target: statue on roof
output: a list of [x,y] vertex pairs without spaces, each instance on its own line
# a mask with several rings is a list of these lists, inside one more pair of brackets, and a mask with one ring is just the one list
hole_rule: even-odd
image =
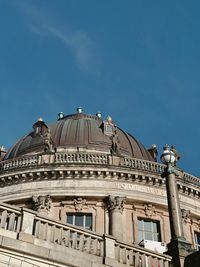
[[53,147],[53,141],[51,135],[51,134],[49,127],[43,137],[44,141],[44,146],[45,144],[44,150],[47,151],[52,151]]
[[111,150],[111,154],[115,154],[115,155],[119,154],[120,146],[119,138],[117,132],[116,128],[115,127],[112,137],[112,141]]

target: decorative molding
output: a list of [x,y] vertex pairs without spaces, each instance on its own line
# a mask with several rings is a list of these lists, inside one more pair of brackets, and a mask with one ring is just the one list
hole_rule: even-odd
[[[54,163],[58,164],[69,163],[67,164],[73,163],[96,164],[109,165],[113,165],[111,160],[112,156],[108,154],[104,153],[79,153],[81,152],[75,153],[63,153],[53,152],[51,159],[47,163],[51,164]],[[154,173],[160,175],[164,170],[164,165],[159,163],[140,159],[125,157],[121,157],[120,161],[119,166],[132,170],[136,169],[142,171]],[[23,168],[31,166],[39,166],[43,164],[41,160],[41,155],[43,154],[38,153],[38,154],[20,157],[16,159],[4,160],[0,162],[0,173],[11,170]],[[184,183],[189,183],[195,186],[200,186],[200,179],[187,173],[183,173],[178,180],[182,181]]]
[[[112,180],[115,179],[120,181],[125,180],[128,182],[144,183],[151,186],[165,187],[165,179],[161,178],[160,174],[161,174],[165,165],[154,162],[144,160],[125,157],[118,157],[103,153],[88,153],[82,152],[75,153],[53,152],[23,156],[15,159],[2,161],[0,163],[0,187],[1,187],[33,181],[52,179],[62,179],[78,177],[79,179],[84,178],[90,179],[99,178],[104,179],[104,178]],[[200,199],[200,179],[191,175],[184,173],[183,177],[179,177],[177,180],[179,193]],[[77,170],[79,164],[85,166],[87,170]],[[74,168],[75,163],[77,168],[69,170],[71,164]],[[103,165],[104,170],[101,169]],[[107,170],[104,169],[106,165]],[[45,166],[45,172],[44,169],[44,164]]]
[[150,203],[144,205],[144,210],[145,214],[147,217],[151,217],[156,215],[155,206],[154,206]]
[[124,209],[125,199],[126,199],[125,197],[113,196],[109,196],[108,199],[108,206],[107,206],[109,210],[113,212],[114,211],[118,211],[122,213]]
[[41,213],[48,214],[48,213],[50,210],[52,202],[52,200],[50,196],[51,195],[47,195],[43,196],[34,196],[32,197],[33,205],[33,209],[38,212]]

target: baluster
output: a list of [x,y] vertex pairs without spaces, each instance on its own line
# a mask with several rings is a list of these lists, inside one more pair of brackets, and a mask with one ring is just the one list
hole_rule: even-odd
[[82,233],[79,238],[79,250],[83,251],[84,249],[84,236]]
[[51,242],[51,235],[52,233],[51,232],[52,228],[51,230],[52,227],[48,224],[47,223],[47,227],[46,232],[47,230],[46,240],[49,242]]
[[100,254],[98,255],[103,256],[104,254],[104,242],[102,241],[100,241]]
[[48,227],[48,223],[44,223],[46,224],[43,224],[43,239],[46,240],[47,240],[47,235]]
[[22,220],[21,215],[17,215],[16,220],[16,225],[15,229],[16,227],[16,232],[20,232],[21,222],[21,218]]
[[64,233],[62,239],[62,243],[67,247],[69,247],[70,237],[70,230],[65,231],[62,233]]
[[153,265],[153,261],[152,256],[148,256],[147,260],[148,262],[148,266],[152,267],[151,266]]
[[0,228],[2,228],[6,229],[7,214],[7,210],[4,210],[1,214],[1,219]]
[[121,263],[125,264],[127,263],[127,249],[126,248],[122,248],[121,251],[121,261],[119,262],[123,262]]
[[159,267],[164,267],[164,261],[165,260],[161,259],[159,261]]
[[96,239],[94,239],[92,243],[93,250],[92,248],[93,252],[94,253],[92,254],[97,255],[98,245],[98,240]]
[[61,229],[56,227],[55,226],[54,233],[54,243],[59,244],[61,243]]
[[168,261],[166,261],[168,260],[164,261],[164,267],[169,267],[170,265]]
[[12,231],[16,230],[14,229],[15,227],[15,213],[11,213],[9,216],[8,229],[8,230]]
[[51,225],[51,242],[54,243],[55,241],[55,230],[56,228],[54,224],[52,227]]
[[91,251],[91,237],[88,237],[86,240],[86,252],[90,253]]
[[159,262],[160,261],[156,258],[154,258],[154,266],[156,267],[160,267]]
[[[141,257],[141,267],[146,267],[147,266],[146,262],[147,264],[147,259],[145,254],[142,254]],[[154,267],[156,267],[155,265]]]
[[133,250],[130,250],[128,256],[128,260],[129,266],[134,266],[134,259],[133,261],[134,257],[133,254]]
[[135,267],[140,267],[141,266],[140,263],[140,256],[139,252],[136,252],[135,255]]
[[77,232],[74,232],[72,235],[72,248],[76,249],[77,247]]
[[43,231],[44,225],[43,223],[40,223],[39,231],[38,236],[39,239],[43,239],[43,233],[44,229]]
[[120,262],[120,246],[115,246],[115,256],[117,261]]
[[35,226],[34,233],[33,233],[36,238],[40,237],[39,236],[39,235],[40,221],[36,221],[35,224]]

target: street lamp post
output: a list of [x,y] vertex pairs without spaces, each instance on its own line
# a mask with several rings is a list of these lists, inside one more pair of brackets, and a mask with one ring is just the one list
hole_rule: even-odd
[[178,173],[175,167],[177,161],[180,157],[174,147],[169,147],[167,144],[164,148],[163,154],[161,156],[161,161],[167,166],[161,176],[166,178],[167,199],[168,203],[169,216],[171,233],[171,240],[168,246],[168,253],[172,256],[173,260],[173,267],[182,267],[183,265],[184,259],[188,254],[192,252],[191,245],[185,238],[184,236],[182,219],[180,205],[179,197],[177,188],[176,177]]

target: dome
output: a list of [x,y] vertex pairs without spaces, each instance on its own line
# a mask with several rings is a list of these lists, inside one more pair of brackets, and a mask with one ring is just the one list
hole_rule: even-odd
[[92,151],[110,153],[115,153],[121,156],[127,156],[140,159],[154,161],[153,157],[145,147],[132,136],[115,125],[112,121],[111,117],[108,117],[104,122],[100,117],[81,113],[75,113],[77,114],[68,115],[51,124],[47,124],[40,118],[33,126],[33,131],[23,137],[14,145],[9,149],[4,159],[4,160],[19,157],[24,155],[44,152],[47,147],[50,147],[55,151],[61,150]]

